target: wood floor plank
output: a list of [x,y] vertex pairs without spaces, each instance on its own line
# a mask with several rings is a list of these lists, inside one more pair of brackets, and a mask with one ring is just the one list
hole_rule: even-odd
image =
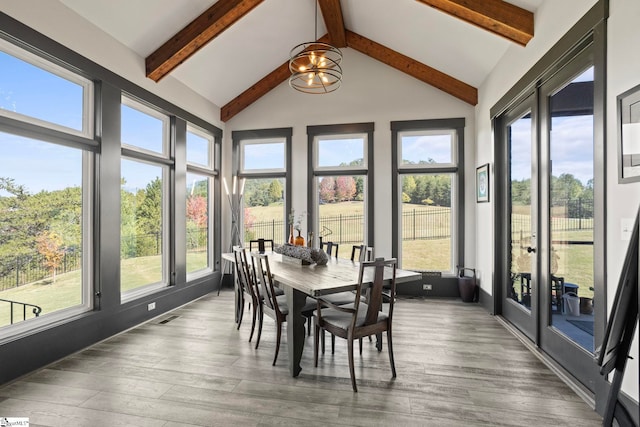
[[111,413],[69,405],[40,402],[18,399],[8,399],[0,403],[0,412],[5,416],[28,417],[31,427],[43,426],[62,427],[105,427],[120,426],[143,427],[152,427],[165,426],[163,421],[152,418],[147,418],[136,415],[127,415],[116,413]]
[[397,378],[392,379],[385,339],[382,353],[376,350],[375,343],[364,339],[362,355],[355,354],[355,368],[359,392],[352,393],[345,340],[337,339],[335,355],[328,349],[315,369],[313,361],[313,336],[306,338],[300,377],[292,378],[287,367],[287,339],[284,333],[277,364],[272,366],[276,334],[274,322],[266,317],[259,349],[249,341],[250,315],[246,314],[239,331],[233,320],[233,292],[225,289],[218,296],[214,293],[36,371],[0,388],[0,416],[28,416],[33,426],[78,426],[127,425],[176,427],[181,426],[390,426],[595,426],[601,424],[601,418],[494,318],[477,305],[454,300],[400,299],[395,307],[394,344]]

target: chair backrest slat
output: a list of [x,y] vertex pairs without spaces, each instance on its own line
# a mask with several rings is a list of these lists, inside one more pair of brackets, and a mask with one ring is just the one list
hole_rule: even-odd
[[[364,244],[359,245],[353,245],[351,255],[351,261],[356,261],[360,262],[365,261],[371,261],[374,259],[373,252],[373,247],[370,247]],[[357,252],[357,257],[356,255]]]
[[368,290],[368,306],[364,324],[365,325],[373,324],[377,322],[379,313],[382,307],[383,298],[382,293],[385,281],[384,276],[385,268],[391,269],[391,276],[390,283],[391,293],[389,313],[389,317],[392,316],[396,287],[396,269],[397,263],[396,259],[390,259],[378,258],[373,261],[363,261],[360,266],[359,280],[357,294],[358,296],[362,294],[363,284],[370,283]]
[[338,253],[339,245],[338,243],[330,242],[321,242],[321,249],[323,249],[326,244],[326,248],[325,252],[331,257],[332,256],[338,257]]
[[264,298],[264,304],[269,308],[277,312],[280,312],[277,301],[270,268],[268,257],[266,254],[255,253],[251,253],[253,261],[253,266],[254,274],[260,284],[261,294]]
[[249,251],[253,251],[253,247],[256,246],[258,251],[262,253],[264,253],[267,249],[269,246],[269,250],[273,251],[274,247],[274,240],[272,239],[268,239],[260,238],[258,239],[250,240],[249,245]]
[[249,268],[245,249],[238,246],[234,246],[233,249],[235,261],[236,275],[241,290],[248,293],[253,297],[257,297],[259,295],[255,285],[255,278],[252,274]]

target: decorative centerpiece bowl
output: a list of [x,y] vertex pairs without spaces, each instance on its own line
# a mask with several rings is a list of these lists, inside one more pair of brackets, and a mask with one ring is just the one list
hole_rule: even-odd
[[303,246],[298,246],[287,244],[274,247],[274,252],[281,254],[285,262],[291,262],[300,265],[309,265],[313,264],[322,265],[326,265],[329,259],[326,253],[321,249],[311,248]]

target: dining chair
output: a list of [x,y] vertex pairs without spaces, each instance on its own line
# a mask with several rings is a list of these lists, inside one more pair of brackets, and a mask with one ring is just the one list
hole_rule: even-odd
[[249,252],[253,251],[254,244],[256,246],[258,251],[262,253],[266,251],[267,246],[269,246],[269,250],[272,251],[274,250],[274,240],[272,239],[268,239],[261,238],[257,239],[251,240],[249,242]]
[[[318,355],[320,336],[320,332],[325,330],[338,337],[346,339],[348,343],[348,350],[349,368],[353,391],[357,393],[353,353],[353,341],[357,339],[386,331],[388,348],[392,377],[396,377],[392,343],[392,324],[394,304],[396,289],[396,277],[397,259],[390,259],[378,258],[373,261],[366,261],[361,263],[356,291],[356,297],[353,304],[343,305],[336,305],[327,301],[322,297],[317,297],[317,308],[314,314],[315,333],[314,340],[314,361],[316,368],[318,364]],[[385,268],[391,269],[390,287],[392,296],[387,313],[382,311],[382,295]],[[360,297],[365,289],[369,289],[368,303],[362,302]],[[368,286],[367,282],[372,282]]]
[[254,332],[258,313],[261,308],[258,293],[249,269],[245,249],[234,245],[233,250],[235,261],[236,276],[238,283],[238,296],[239,298],[237,310],[238,310],[237,317],[237,329],[241,327],[245,305],[245,296],[250,300],[249,304],[252,311],[252,321],[249,342],[251,342]]
[[[275,353],[272,365],[275,365],[278,356],[282,332],[282,324],[286,322],[289,311],[287,304],[285,295],[277,295],[275,290],[278,289],[274,285],[269,263],[268,255],[255,252],[251,253],[253,274],[255,283],[259,283],[258,289],[261,308],[258,319],[259,319],[258,332],[256,346],[257,350],[261,336],[264,313],[276,321],[276,344]],[[304,312],[312,311],[315,307],[315,301],[308,299],[302,310]]]
[[[363,261],[371,261],[374,259],[373,252],[373,248],[363,244],[361,245],[353,245],[350,259],[355,262],[356,261],[360,262]],[[355,256],[357,252],[357,257]]]
[[[333,256],[338,257],[338,253],[339,245],[340,244],[329,241],[330,242],[322,242],[321,240],[320,247],[323,250],[325,245],[326,246],[326,250],[325,251],[330,257]],[[334,254],[334,250],[335,248],[335,252]]]
[[[323,298],[332,303],[338,305],[349,304],[354,302],[355,294],[351,291],[346,291],[327,295]],[[321,249],[325,244],[327,247],[326,252],[330,257],[333,256],[338,257],[338,252],[339,244],[332,242],[321,242]],[[311,323],[310,319],[313,313],[309,313],[308,331],[308,335],[311,335],[311,328],[310,330]],[[335,350],[335,337],[332,336],[332,355]],[[324,354],[324,335],[322,338],[322,350]],[[352,251],[352,262],[355,252],[355,248]],[[334,247],[335,249],[335,255],[332,255]]]

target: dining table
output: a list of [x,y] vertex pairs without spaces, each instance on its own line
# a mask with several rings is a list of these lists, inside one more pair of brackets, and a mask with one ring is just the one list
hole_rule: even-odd
[[[325,265],[312,264],[304,265],[298,260],[292,260],[274,252],[269,252],[268,256],[270,268],[275,284],[284,291],[289,311],[286,322],[289,371],[293,377],[297,377],[301,371],[300,363],[302,356],[306,334],[305,325],[306,320],[302,313],[302,309],[305,305],[307,296],[315,298],[334,293],[355,290],[358,284],[359,268],[359,262],[338,258],[331,257]],[[396,285],[421,280],[423,274],[413,271],[396,269]],[[222,258],[226,261],[235,263],[235,259],[232,253],[223,253]],[[384,275],[384,281],[390,281],[392,276],[391,269],[387,268]],[[363,276],[363,284],[371,283],[373,279],[372,274]]]

